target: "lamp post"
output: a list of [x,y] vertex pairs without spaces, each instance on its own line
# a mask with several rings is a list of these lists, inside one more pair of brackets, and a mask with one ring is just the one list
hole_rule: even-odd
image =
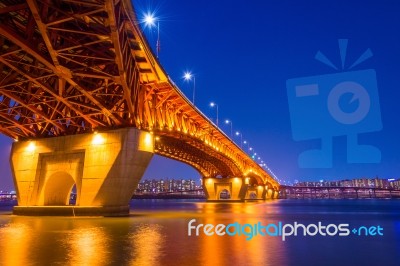
[[157,58],[159,58],[160,46],[160,31],[159,20],[157,23],[157,35],[156,50],[156,54]]
[[243,144],[242,146],[243,142],[242,137],[242,133],[238,131],[236,131],[235,134],[237,136],[241,135],[240,136],[240,146],[242,150]]
[[230,135],[232,139],[233,135],[233,125],[232,121],[227,119],[226,121],[225,119],[225,124],[228,124],[226,125],[230,124],[231,128]]
[[218,104],[214,103],[216,102],[211,102],[210,105],[211,108],[216,107],[216,124],[218,128]]
[[249,148],[249,143],[246,139],[245,141],[244,139],[243,144],[247,145],[247,151]]
[[250,146],[248,150],[249,150],[249,155],[251,155],[251,153],[253,150],[252,146],[251,148]]
[[193,95],[192,102],[194,106],[195,104],[195,76],[190,72],[185,72],[183,78],[187,81],[191,81],[193,77]]
[[[143,20],[146,26],[150,28],[156,26],[155,23],[157,19],[156,18],[153,13],[150,13],[146,14]],[[160,44],[160,28],[159,21],[157,21],[157,34],[156,51],[156,57],[159,58]]]

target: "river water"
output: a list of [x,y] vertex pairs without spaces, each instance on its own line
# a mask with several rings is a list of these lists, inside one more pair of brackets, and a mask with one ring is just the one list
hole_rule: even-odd
[[[71,217],[28,217],[11,215],[12,206],[0,202],[0,265],[400,265],[400,200],[279,200],[260,202],[232,203],[209,203],[199,200],[132,200],[130,217],[117,218]],[[307,225],[321,223],[321,226],[346,224],[349,230],[358,229],[356,233],[351,232],[347,235],[339,236],[334,226],[330,227],[331,236],[327,235],[304,236],[300,227],[297,236],[286,236],[284,242],[279,232],[279,224],[284,226],[288,224],[293,226],[295,222]],[[191,236],[188,236],[188,222],[194,219],[193,226],[200,224],[233,224],[228,231],[234,236],[227,234],[220,236],[215,233],[208,237],[204,232],[204,227],[200,227],[198,237],[195,229],[191,229]],[[249,225],[263,225],[274,224],[266,229],[258,231]],[[308,233],[312,234],[315,230],[311,228]],[[245,228],[239,236],[240,229]],[[290,226],[284,230],[290,231]]]

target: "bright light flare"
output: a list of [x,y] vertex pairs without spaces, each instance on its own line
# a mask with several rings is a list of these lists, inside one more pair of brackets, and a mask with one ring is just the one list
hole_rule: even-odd
[[147,27],[152,27],[156,25],[155,23],[157,19],[154,14],[155,13],[148,13],[144,15],[143,21]]
[[183,78],[187,81],[188,81],[192,80],[193,74],[190,72],[185,72]]

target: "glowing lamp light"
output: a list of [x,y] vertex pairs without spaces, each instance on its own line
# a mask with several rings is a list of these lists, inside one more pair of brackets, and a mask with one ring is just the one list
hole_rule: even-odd
[[95,145],[100,145],[104,143],[105,141],[103,137],[102,138],[101,134],[95,133],[94,138],[93,136],[92,144]]
[[154,26],[155,26],[156,17],[152,13],[149,13],[145,14],[145,15],[143,20],[145,24],[145,25],[149,27]]
[[185,72],[183,78],[188,81],[192,79],[193,76],[191,72]]
[[30,142],[26,149],[27,149],[28,152],[34,152],[36,148],[36,146],[34,142]]
[[150,146],[152,143],[152,137],[151,133],[146,133],[145,137],[144,142],[146,146]]

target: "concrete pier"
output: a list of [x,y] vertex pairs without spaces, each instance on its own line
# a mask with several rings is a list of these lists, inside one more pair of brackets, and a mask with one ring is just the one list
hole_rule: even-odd
[[[129,201],[153,155],[154,149],[154,141],[151,133],[133,128],[125,128],[104,132],[22,141],[13,143],[11,155],[11,163],[14,181],[18,197],[18,205],[14,209],[14,214],[25,215],[84,215],[107,216],[129,215]],[[76,206],[69,206],[69,198],[71,191],[75,185],[77,195]]]
[[266,185],[258,185],[254,186],[249,184],[249,179],[245,177],[234,177],[232,178],[203,178],[203,188],[206,195],[208,201],[236,201],[255,200],[276,199],[279,193]]

